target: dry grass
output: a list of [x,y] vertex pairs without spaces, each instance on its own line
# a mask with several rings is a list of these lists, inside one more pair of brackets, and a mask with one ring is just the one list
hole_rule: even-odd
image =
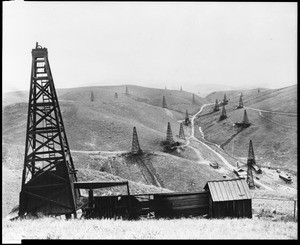
[[[297,143],[296,139],[297,133],[296,123],[297,117],[264,113],[262,114],[268,118],[266,119],[260,116],[258,111],[247,110],[249,120],[252,125],[239,133],[229,143],[225,144],[224,148],[228,153],[232,154],[232,150],[235,157],[247,157],[250,138],[253,142],[257,165],[262,165],[266,162],[270,162],[273,168],[289,169],[295,172],[297,167]],[[226,91],[226,94],[230,101],[226,107],[227,119],[218,122],[221,111],[201,116],[196,120],[201,126],[205,136],[208,140],[220,145],[225,143],[239,130],[231,125],[235,122],[241,122],[243,118],[244,109],[234,110],[237,105],[241,91]],[[244,105],[250,107],[274,111],[296,113],[297,106],[296,89],[296,85],[282,89],[268,90],[261,90],[260,94],[256,90],[243,91],[243,97]],[[225,92],[217,92],[206,97],[212,100],[217,98],[222,100]],[[212,110],[212,106],[205,108],[202,114],[206,114]],[[281,126],[280,123],[286,125],[294,127]],[[275,123],[271,122],[269,118],[273,120]]]
[[20,243],[22,239],[297,239],[297,223],[293,222],[272,222],[268,220],[254,219],[214,219],[210,220],[198,218],[165,220],[167,219],[130,221],[120,220],[61,220],[53,218],[44,218],[36,220],[8,221],[3,220],[3,243]]

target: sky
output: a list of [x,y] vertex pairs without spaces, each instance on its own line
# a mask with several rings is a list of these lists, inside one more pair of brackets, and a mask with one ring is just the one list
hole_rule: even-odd
[[29,90],[31,70],[31,51],[37,42],[48,49],[48,58],[56,88],[133,84],[148,87],[178,89],[182,86],[187,91],[203,84],[218,84],[226,86],[252,88],[256,87],[277,88],[289,86],[297,83],[297,2],[155,2],[33,2],[12,1],[3,3],[2,92]]

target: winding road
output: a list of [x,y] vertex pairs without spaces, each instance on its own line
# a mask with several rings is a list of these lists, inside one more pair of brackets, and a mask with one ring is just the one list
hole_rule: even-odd
[[[209,146],[195,137],[194,134],[195,127],[194,125],[194,121],[197,116],[198,115],[202,112],[203,108],[209,105],[215,104],[213,103],[209,103],[211,104],[206,104],[202,105],[201,109],[191,118],[191,125],[192,129],[191,130],[191,134],[188,138],[188,139],[193,140],[200,143],[206,147],[219,157],[221,160],[231,172],[234,168],[224,157]],[[254,178],[254,183],[259,186],[261,186],[268,190],[273,191],[274,191],[273,189],[263,184],[255,179]],[[204,139],[204,135],[201,129],[201,127],[199,127],[199,130],[203,139]],[[221,150],[220,146],[216,145]]]

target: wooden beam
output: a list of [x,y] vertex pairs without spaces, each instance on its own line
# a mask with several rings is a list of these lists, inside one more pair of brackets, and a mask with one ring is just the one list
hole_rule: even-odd
[[128,181],[110,182],[96,182],[90,181],[92,182],[74,182],[74,188],[81,189],[91,189],[104,188],[116,186],[127,185],[128,183]]

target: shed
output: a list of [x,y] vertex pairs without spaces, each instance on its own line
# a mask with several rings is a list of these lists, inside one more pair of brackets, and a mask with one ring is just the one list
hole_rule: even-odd
[[222,218],[226,217],[239,218],[252,218],[252,201],[250,191],[245,179],[237,178],[239,179],[232,179],[208,181],[205,186],[204,189],[209,192],[209,218]]

